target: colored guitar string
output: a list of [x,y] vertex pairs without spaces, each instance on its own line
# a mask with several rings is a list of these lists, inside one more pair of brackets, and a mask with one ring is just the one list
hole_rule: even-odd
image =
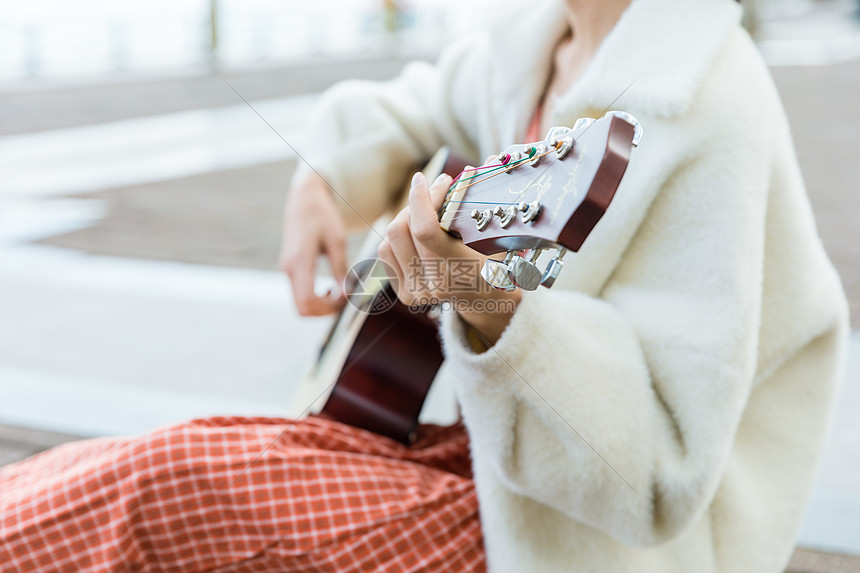
[[[484,165],[472,168],[468,171],[476,171],[482,169],[487,169],[482,174],[485,174],[497,170],[516,166],[518,164],[532,159],[535,152],[533,147],[531,152],[528,156],[513,162],[503,163]],[[453,191],[458,181],[464,181],[472,179],[479,176],[480,174],[471,175],[467,177],[461,177],[466,170],[465,170],[452,180],[452,183],[449,187],[449,191]]]
[[[466,169],[453,179],[448,191],[449,193],[453,191],[459,181],[466,181],[494,171],[502,170],[506,168],[511,168],[528,161],[542,157],[553,151],[552,149],[534,158],[536,150],[533,146],[532,150],[527,157],[511,162],[486,165],[474,167],[468,171],[477,171],[483,169],[487,170],[482,173],[477,173],[464,178],[462,176]],[[479,182],[479,181],[464,187],[467,188]]]
[[[491,204],[495,205],[499,203],[472,201],[453,201],[447,198],[453,193],[457,180],[464,181],[487,175],[481,179],[472,182],[464,186],[462,190],[467,189],[477,184],[497,176],[507,173],[513,168],[523,163],[541,158],[555,151],[555,149],[551,149],[535,157],[533,151],[528,157],[506,164],[494,164],[472,168],[468,171],[478,171],[482,169],[486,169],[485,171],[466,177],[461,177],[465,170],[458,175],[452,182],[446,195],[446,199],[441,210],[444,211],[445,206],[451,203],[470,204]],[[453,214],[468,210],[469,209],[456,209]],[[497,171],[497,172],[490,175],[486,174]]]

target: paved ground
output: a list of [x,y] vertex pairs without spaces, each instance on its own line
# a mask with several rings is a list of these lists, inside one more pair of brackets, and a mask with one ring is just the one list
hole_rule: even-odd
[[801,549],[796,549],[786,570],[786,573],[855,573],[860,570],[860,558],[852,556],[830,553],[826,553]]
[[860,329],[860,212],[860,188],[857,159],[860,144],[860,61],[832,66],[785,67],[771,69],[788,114],[799,159],[815,214],[820,234],[827,250],[840,273],[851,305],[853,326]]
[[80,438],[67,434],[0,424],[0,466],[20,460],[65,442]]
[[[195,77],[145,77],[124,81],[120,75],[99,83],[58,89],[56,82],[48,86],[56,89],[44,89],[45,85],[37,81],[25,81],[0,85],[0,135],[6,135],[90,124],[237,103],[236,94],[218,77],[203,72]],[[395,75],[408,60],[401,58],[357,58],[353,60],[308,59],[294,65],[238,72],[224,71],[223,77],[250,101],[321,91],[344,77],[357,77],[369,79],[384,79]]]
[[288,182],[295,168],[295,160],[287,160],[253,167],[227,170],[183,178],[79,195],[80,198],[104,201],[106,217],[97,225],[39,241],[44,244],[82,250],[88,253],[264,269],[276,269],[282,218],[281,213]]

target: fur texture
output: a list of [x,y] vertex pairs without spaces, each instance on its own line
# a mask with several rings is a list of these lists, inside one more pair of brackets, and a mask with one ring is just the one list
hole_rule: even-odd
[[[840,283],[819,241],[779,99],[753,43],[739,25],[739,8],[729,0],[634,0],[579,82],[559,100],[549,123],[571,125],[577,117],[596,115],[607,106],[633,113],[645,129],[612,207],[578,254],[571,255],[554,289],[528,293],[494,350],[474,355],[457,315],[445,315],[441,332],[447,356],[442,375],[452,376],[470,434],[487,551],[492,571],[778,572],[790,556],[827,426],[847,334],[847,309]],[[436,66],[413,64],[396,80],[382,84],[351,82],[330,91],[311,119],[306,157],[368,221],[381,212],[405,172],[443,143],[477,159],[521,138],[549,72],[550,52],[565,28],[560,0],[546,0],[518,9],[491,29],[448,49]]]

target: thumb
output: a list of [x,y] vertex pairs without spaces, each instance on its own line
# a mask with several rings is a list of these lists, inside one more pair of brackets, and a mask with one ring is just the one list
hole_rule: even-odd
[[433,193],[431,197],[431,188],[423,174],[418,171],[413,178],[409,196],[409,204],[410,228],[414,238],[431,249],[441,244],[449,236],[440,228],[437,212],[437,204],[441,204],[444,195],[451,182],[450,176],[440,175],[432,185]]

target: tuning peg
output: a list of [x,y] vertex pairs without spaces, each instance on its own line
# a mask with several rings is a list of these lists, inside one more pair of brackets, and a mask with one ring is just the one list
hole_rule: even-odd
[[500,224],[502,228],[507,228],[516,217],[517,207],[513,205],[503,207],[499,204],[492,213],[500,218]]
[[634,126],[634,134],[632,140],[633,147],[637,147],[639,145],[643,132],[640,122],[630,113],[618,110],[613,110],[606,113],[603,117],[617,117],[626,121]]
[[512,173],[519,163],[523,156],[519,151],[513,151],[509,154],[505,154],[508,156],[508,160],[502,164],[506,167],[503,172],[508,174]]
[[542,277],[542,273],[536,266],[535,262],[540,254],[540,249],[534,249],[528,259],[518,255],[513,256],[510,262],[507,266],[507,274],[513,284],[527,291],[535,291],[540,284]]
[[523,223],[528,223],[536,220],[541,212],[542,206],[538,200],[535,200],[529,203],[525,202],[519,202],[518,208],[522,213],[522,219]]
[[489,284],[497,289],[509,292],[516,289],[516,285],[513,283],[508,275],[508,265],[516,254],[514,251],[508,252],[504,261],[498,261],[491,259],[486,260],[482,268],[481,273],[482,278]]
[[564,264],[562,260],[567,251],[565,248],[559,248],[545,270],[541,279],[540,284],[547,288],[551,288],[558,276]]
[[555,141],[554,145],[556,148],[556,155],[559,160],[564,159],[564,158],[572,148],[574,144],[574,139],[570,136],[566,136],[562,138]]
[[493,217],[493,215],[490,209],[485,209],[481,210],[477,209],[473,209],[470,215],[471,218],[475,219],[476,223],[476,226],[479,231],[484,231],[490,223]]
[[538,166],[548,150],[545,144],[539,144],[535,146],[526,144],[524,147],[523,153],[527,156],[533,158],[527,163],[531,166],[534,167]]
[[574,145],[574,141],[572,135],[572,130],[566,127],[552,127],[548,133],[546,138],[551,147],[556,150],[557,157],[559,160],[563,159]]

